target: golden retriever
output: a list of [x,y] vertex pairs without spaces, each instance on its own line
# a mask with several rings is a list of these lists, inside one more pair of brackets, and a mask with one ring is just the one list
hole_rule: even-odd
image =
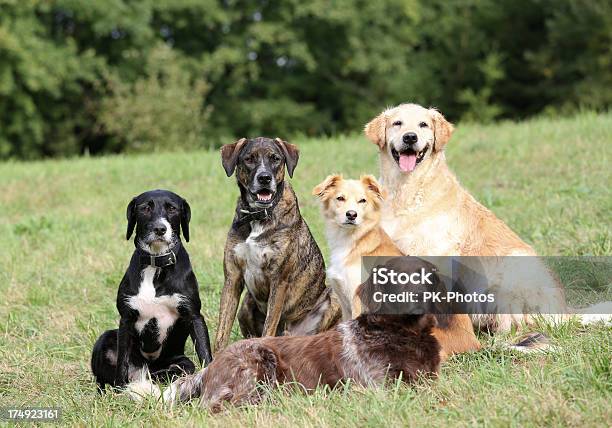
[[[379,148],[381,181],[389,193],[388,201],[383,208],[382,226],[403,253],[418,256],[535,256],[536,252],[503,222],[465,190],[446,164],[444,149],[453,132],[453,127],[438,110],[414,104],[402,104],[385,110],[365,125],[365,136]],[[543,263],[536,258],[522,259],[507,257],[496,259],[492,257],[487,270],[502,273],[498,280],[498,293],[505,293],[513,303],[512,314],[506,315],[473,317],[475,322],[491,330],[509,330],[511,325],[530,321],[530,317],[523,315],[530,312],[567,314],[568,310],[562,289]],[[528,262],[532,264],[528,269],[514,269],[514,265]],[[544,302],[544,305],[534,306],[534,302]],[[556,320],[568,318],[562,315]],[[587,321],[599,319],[590,317]]]

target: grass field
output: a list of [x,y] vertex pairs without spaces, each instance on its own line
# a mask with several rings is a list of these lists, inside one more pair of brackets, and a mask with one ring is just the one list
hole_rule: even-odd
[[[127,265],[134,244],[125,240],[125,208],[131,197],[151,188],[168,188],[184,196],[192,206],[191,243],[186,244],[199,281],[204,315],[214,338],[222,279],[222,257],[224,240],[232,217],[237,190],[233,179],[226,178],[217,151],[0,164],[0,402],[0,406],[44,405],[63,408],[63,424],[105,426],[134,424],[161,426],[176,425],[221,426],[245,425],[362,426],[429,426],[448,425],[529,426],[533,425],[612,426],[611,329],[602,326],[585,329],[573,324],[546,330],[561,350],[551,355],[516,355],[501,348],[504,337],[481,336],[485,351],[453,358],[444,366],[440,378],[431,384],[370,390],[348,387],[334,392],[320,391],[310,396],[276,393],[262,406],[234,410],[213,417],[192,404],[164,410],[152,402],[135,403],[120,394],[97,395],[89,367],[90,350],[99,333],[118,324],[115,302],[117,287]],[[449,144],[447,159],[463,184],[543,255],[612,255],[611,193],[612,115],[585,114],[569,119],[539,119],[519,124],[505,123],[489,126],[461,125]],[[302,153],[293,180],[303,214],[327,257],[320,215],[309,190],[329,173],[340,172],[348,176],[378,172],[376,148],[361,136],[297,141]]]

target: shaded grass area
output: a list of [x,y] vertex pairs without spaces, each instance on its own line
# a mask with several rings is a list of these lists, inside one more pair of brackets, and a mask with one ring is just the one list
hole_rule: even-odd
[[[574,324],[546,329],[560,349],[557,354],[522,356],[503,349],[504,337],[480,337],[487,348],[478,354],[456,356],[445,367],[437,382],[409,387],[398,385],[372,390],[350,387],[333,392],[321,391],[309,396],[278,392],[262,406],[236,410],[213,418],[192,404],[164,411],[153,403],[136,404],[119,395],[97,396],[89,370],[89,356],[94,341],[101,332],[118,324],[115,301],[118,284],[128,263],[133,246],[124,240],[126,206],[132,196],[151,188],[168,188],[184,196],[192,206],[191,243],[186,244],[199,281],[204,315],[214,338],[220,290],[223,282],[222,261],[223,246],[238,193],[233,179],[226,178],[217,152],[195,152],[0,164],[0,233],[3,243],[0,257],[0,405],[51,405],[63,408],[63,422],[72,425],[115,425],[130,424],[165,426],[171,423],[220,426],[244,424],[327,426],[429,425],[436,424],[467,425],[610,425],[612,421],[611,330],[603,326],[584,329]],[[585,114],[569,119],[539,119],[518,124],[504,123],[489,126],[461,125],[448,146],[448,162],[466,187],[543,255],[610,255],[612,251],[610,157],[612,153],[612,115]],[[302,153],[293,181],[303,214],[327,258],[327,252],[319,210],[309,191],[329,173],[339,172],[353,178],[362,173],[378,173],[376,148],[359,135],[327,139],[295,141]],[[240,338],[236,327],[233,339]]]

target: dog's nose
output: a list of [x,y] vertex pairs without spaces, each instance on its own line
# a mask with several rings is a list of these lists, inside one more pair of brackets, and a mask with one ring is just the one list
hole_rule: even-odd
[[347,219],[352,221],[356,219],[357,217],[357,212],[353,210],[350,210],[346,212],[346,215]]
[[166,233],[167,229],[165,225],[158,225],[153,228],[154,233],[159,236],[163,236]]
[[417,142],[418,141],[418,137],[416,133],[412,132],[409,132],[403,135],[403,142],[406,144],[413,144]]
[[257,181],[261,184],[264,185],[268,185],[272,180],[272,175],[268,173],[262,173],[257,177]]

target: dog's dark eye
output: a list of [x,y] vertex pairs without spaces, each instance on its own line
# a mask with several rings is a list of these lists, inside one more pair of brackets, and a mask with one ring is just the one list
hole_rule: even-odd
[[176,207],[175,207],[171,205],[170,204],[167,208],[167,212],[169,213],[173,213],[176,212]]
[[428,127],[428,124],[425,122],[420,122],[419,125],[420,128],[424,128]]
[[401,126],[402,124],[402,122],[400,121],[395,121],[394,123],[393,121],[393,126]]
[[343,196],[339,196],[335,199],[338,201],[345,201],[345,197]]
[[251,155],[249,156],[248,156],[244,159],[246,163],[251,163],[255,162],[255,157]]
[[366,199],[361,199],[357,202],[360,204],[366,203]]
[[148,214],[151,210],[151,207],[148,205],[142,205],[140,208],[141,211],[146,214],[147,212]]
[[270,157],[270,160],[275,163],[280,161],[281,159],[278,155],[274,154],[273,153]]

